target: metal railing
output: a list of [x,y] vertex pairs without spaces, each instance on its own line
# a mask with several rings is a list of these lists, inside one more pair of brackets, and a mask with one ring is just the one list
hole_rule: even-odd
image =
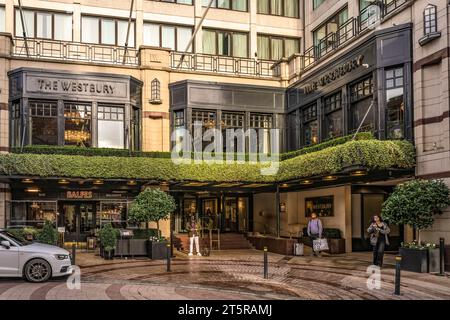
[[126,58],[124,64],[125,47],[111,46],[62,41],[43,39],[39,39],[27,38],[28,52],[27,52],[24,39],[20,37],[13,38],[13,44],[12,54],[16,56],[37,58],[61,60],[76,61],[95,63],[132,66],[139,66],[139,51],[133,48],[127,48],[126,53]]
[[274,61],[264,60],[256,60],[256,59],[214,55],[195,53],[174,52],[176,51],[170,53],[170,68],[175,69],[193,71],[198,71],[220,73],[251,76],[266,77],[273,77],[274,75],[272,68]]
[[[352,39],[358,36],[368,29],[375,25],[383,19],[407,3],[411,3],[415,0],[381,0],[377,2],[379,10],[374,10],[373,6],[369,6],[361,11],[359,16],[350,18],[343,24],[339,27],[337,31],[329,34],[324,38],[320,40],[317,44],[305,49],[304,53],[300,56],[300,62],[297,56],[290,61],[289,72],[290,76],[293,77],[313,66],[317,62],[330,54],[339,48],[345,45]],[[296,67],[291,67],[292,63]]]

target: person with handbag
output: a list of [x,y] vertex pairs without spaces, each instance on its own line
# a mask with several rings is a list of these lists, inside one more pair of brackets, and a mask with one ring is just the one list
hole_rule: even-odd
[[314,241],[322,238],[323,226],[321,220],[320,220],[315,212],[311,212],[311,218],[308,223],[307,228],[307,233],[312,243],[313,253],[314,256],[320,256],[320,249],[315,248],[314,245]]
[[196,252],[198,256],[201,256],[199,245],[199,238],[201,226],[201,224],[197,222],[197,221],[194,215],[191,215],[190,220],[187,224],[186,230],[187,229],[188,231],[189,241],[190,239],[189,254],[187,255],[192,256],[193,252],[194,242],[196,247]]
[[367,230],[370,236],[370,242],[373,247],[373,265],[379,266],[381,268],[383,264],[383,260],[385,247],[389,244],[388,234],[390,233],[390,229],[388,225],[384,222],[380,216],[376,215],[372,219],[369,227]]

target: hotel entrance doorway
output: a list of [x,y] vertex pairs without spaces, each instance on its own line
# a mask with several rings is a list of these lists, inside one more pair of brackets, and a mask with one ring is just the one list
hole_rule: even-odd
[[96,218],[97,202],[59,202],[59,213],[60,211],[58,225],[65,226],[64,242],[86,242],[88,236],[93,236],[96,226]]

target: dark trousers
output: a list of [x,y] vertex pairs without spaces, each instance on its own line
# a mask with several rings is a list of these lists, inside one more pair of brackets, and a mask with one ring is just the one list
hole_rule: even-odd
[[381,235],[378,239],[376,244],[377,245],[373,246],[373,265],[378,265],[376,266],[382,267],[383,261],[384,252],[386,244],[385,236],[383,235]]

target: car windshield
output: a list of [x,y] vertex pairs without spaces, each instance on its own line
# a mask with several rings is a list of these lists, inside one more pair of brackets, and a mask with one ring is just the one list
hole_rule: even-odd
[[19,245],[19,246],[23,246],[31,244],[32,243],[22,238],[18,237],[15,235],[7,231],[0,231],[0,234],[5,236],[9,238]]

